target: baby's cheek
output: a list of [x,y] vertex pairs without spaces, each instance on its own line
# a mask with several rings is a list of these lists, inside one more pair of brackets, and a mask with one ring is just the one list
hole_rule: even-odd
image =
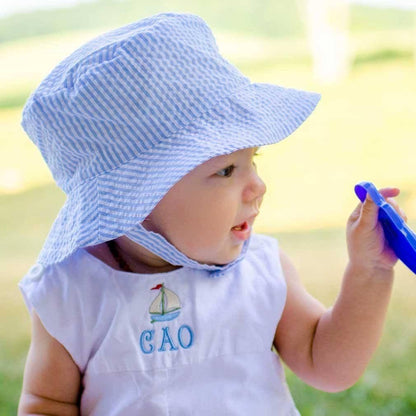
[[215,253],[222,242],[223,234],[218,232],[218,228],[214,223],[207,223],[188,231],[187,233],[182,236],[180,243],[180,247],[176,247],[182,252],[189,257],[197,261],[205,263],[210,263],[213,261],[211,257]]

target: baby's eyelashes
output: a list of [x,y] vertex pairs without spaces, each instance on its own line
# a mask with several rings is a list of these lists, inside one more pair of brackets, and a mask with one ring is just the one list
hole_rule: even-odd
[[229,177],[231,176],[235,168],[234,164],[229,166],[217,172],[217,174],[218,176]]
[[[224,177],[231,177],[236,167],[234,164],[232,164],[227,167],[217,172],[216,175]],[[254,157],[257,157],[261,155],[257,149],[253,154],[253,158],[251,162],[254,167],[256,167],[256,163],[254,161]]]

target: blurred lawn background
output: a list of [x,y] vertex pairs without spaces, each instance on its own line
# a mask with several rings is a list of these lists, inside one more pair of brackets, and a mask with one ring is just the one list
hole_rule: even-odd
[[[19,126],[22,107],[29,94],[58,62],[87,40],[106,30],[161,11],[186,11],[200,14],[212,27],[223,55],[253,80],[321,92],[322,99],[312,117],[289,139],[277,145],[263,148],[258,161],[259,170],[269,188],[255,231],[275,235],[296,264],[308,290],[328,306],[335,300],[347,258],[344,227],[348,216],[357,203],[352,187],[361,180],[371,180],[378,186],[399,186],[402,191],[398,200],[408,214],[410,225],[416,228],[416,71],[415,58],[416,42],[415,15],[409,11],[378,9],[355,5],[351,7],[350,40],[353,56],[351,70],[347,78],[335,84],[320,84],[312,76],[312,63],[298,2],[283,0],[277,2],[252,0],[207,2],[182,0],[142,2],[130,0],[93,1],[67,8],[27,12],[0,19],[0,340],[0,416],[16,414],[24,363],[30,338],[30,322],[17,286],[19,280],[34,262],[56,214],[65,199],[63,194],[55,185],[38,151]],[[399,263],[393,297],[381,345],[361,381],[346,392],[335,394],[322,393],[306,386],[288,371],[288,381],[301,415],[416,415],[416,280],[408,269]]]

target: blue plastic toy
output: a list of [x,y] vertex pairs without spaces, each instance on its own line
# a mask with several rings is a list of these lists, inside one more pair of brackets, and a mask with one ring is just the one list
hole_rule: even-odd
[[391,205],[388,204],[384,198],[378,191],[376,187],[370,182],[361,182],[355,186],[355,192],[359,199],[364,202],[367,192],[375,203],[379,208],[379,220],[383,228],[387,240],[390,246],[394,251],[398,258],[405,264],[416,274],[416,234],[409,228],[405,222],[394,209]]

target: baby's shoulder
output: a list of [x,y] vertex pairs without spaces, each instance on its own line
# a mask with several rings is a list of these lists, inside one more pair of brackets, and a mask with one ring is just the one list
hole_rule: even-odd
[[110,322],[116,308],[117,302],[115,286],[110,271],[105,269],[97,262],[92,261],[84,250],[79,250],[62,262],[46,266],[39,263],[34,265],[19,283],[19,287],[23,295],[27,307],[30,313],[36,312],[48,333],[62,344],[71,355],[81,371],[85,370],[94,346],[100,338],[102,331],[102,326]]
[[[93,309],[95,304],[99,305],[102,301],[102,299],[107,297],[109,293],[114,293],[115,289],[114,281],[111,275],[111,268],[102,264],[83,249],[79,249],[66,259],[58,263],[45,266],[39,263],[35,264],[28,272],[19,283],[19,286],[30,310],[36,304],[46,303],[51,310],[60,306],[64,305],[70,309],[81,307],[82,304],[90,304],[89,308]],[[86,310],[83,305],[82,310]]]
[[103,284],[103,280],[107,280],[110,275],[111,268],[103,264],[90,254],[84,249],[78,249],[67,258],[60,262],[47,265],[46,266],[40,263],[35,263],[21,281],[46,282],[50,280],[59,281],[66,281],[67,279],[77,285],[92,283],[96,280],[100,280]]

